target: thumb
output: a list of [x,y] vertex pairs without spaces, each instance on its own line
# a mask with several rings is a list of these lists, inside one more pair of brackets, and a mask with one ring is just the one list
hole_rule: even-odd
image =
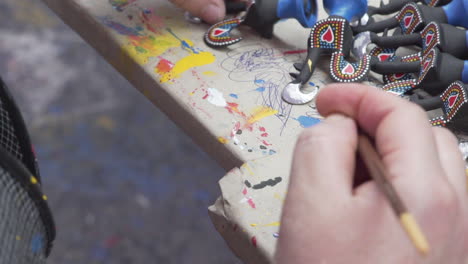
[[307,185],[308,189],[320,194],[324,195],[332,193],[337,196],[343,195],[348,197],[352,195],[352,186],[355,162],[357,143],[357,127],[353,119],[341,115],[335,114],[329,116],[320,124],[304,131],[299,138],[296,145],[292,167],[291,176],[291,188],[297,183],[300,185]]
[[200,18],[210,24],[218,22],[224,18],[226,10],[225,9],[225,5],[223,0],[169,0],[176,5],[196,16]]

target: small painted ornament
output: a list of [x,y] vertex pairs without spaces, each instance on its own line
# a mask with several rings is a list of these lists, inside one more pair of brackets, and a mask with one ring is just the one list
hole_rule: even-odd
[[396,17],[400,25],[403,34],[409,34],[414,33],[416,29],[417,30],[423,25],[423,21],[421,13],[419,10],[418,5],[413,3],[412,3],[406,5]]
[[386,4],[384,4],[382,0],[379,7],[369,6],[368,10],[368,14],[369,16],[378,15],[389,15],[393,13],[397,12],[402,9],[405,5],[412,2],[424,4],[431,7],[435,7],[444,5],[450,2],[452,0],[391,0]]
[[455,82],[448,87],[440,97],[444,105],[445,114],[448,121],[451,121],[456,115],[463,105],[466,109],[466,105],[468,102],[467,91],[464,84],[460,82]]
[[389,84],[384,85],[382,89],[387,92],[394,94],[398,96],[402,96],[406,93],[414,88],[416,84],[416,80],[414,79],[409,79],[407,80],[401,80],[389,83]]
[[[349,56],[352,43],[352,31],[348,21],[342,17],[336,16],[331,16],[318,22],[312,27],[308,44],[307,56],[304,62],[299,64],[294,64],[299,73],[294,73],[290,75],[295,79],[287,85],[283,90],[282,96],[285,101],[292,104],[303,104],[309,102],[314,98],[316,93],[308,93],[302,92],[302,86],[308,82],[312,75],[319,60],[322,55],[330,55],[337,51],[343,56]],[[361,65],[351,65],[349,66],[344,65],[345,73],[353,73],[346,76],[351,80],[355,77],[359,76],[359,67],[355,73],[354,68]],[[335,60],[332,60],[331,68],[337,66],[332,63],[339,63]]]
[[451,84],[438,96],[430,97],[414,101],[416,103],[422,106],[427,111],[433,110],[441,108],[444,114],[430,120],[430,123],[434,126],[439,126],[446,127],[455,131],[458,132],[468,133],[468,88],[462,81],[456,81]]
[[206,33],[204,39],[207,45],[214,47],[219,47],[231,45],[236,43],[242,40],[242,37],[232,37],[230,33],[234,29],[239,26],[242,22],[242,18],[231,18],[233,19],[226,20],[216,24],[210,27]]
[[206,44],[213,48],[224,47],[237,43],[243,39],[240,37],[235,37],[231,36],[231,31],[240,25],[248,26],[255,30],[259,35],[265,38],[272,38],[274,26],[279,20],[289,18],[295,18],[303,27],[312,27],[317,19],[317,12],[315,0],[258,0],[254,1],[247,1],[244,10],[236,10],[241,11],[237,17],[225,20],[211,26],[204,37]]
[[363,80],[366,76],[369,71],[370,67],[370,56],[365,57],[359,61],[354,63],[349,62],[344,59],[344,54],[340,52],[333,52],[330,63],[330,73],[332,79],[338,82],[358,82]]
[[348,22],[344,18],[338,17],[330,17],[330,18],[322,20],[318,22],[312,27],[310,36],[311,40],[311,48],[330,49],[328,50],[338,51],[343,49],[344,43],[344,33]]
[[434,22],[443,23],[466,28],[468,27],[468,1],[464,0],[453,0],[443,6],[433,7],[425,5],[419,5],[415,3],[409,3],[405,5],[395,17],[390,18],[375,22],[371,21],[365,25],[361,26],[353,27],[353,29],[356,34],[362,32],[369,31],[378,33],[395,28],[399,26],[403,34],[410,34],[416,32],[418,32],[429,23]]

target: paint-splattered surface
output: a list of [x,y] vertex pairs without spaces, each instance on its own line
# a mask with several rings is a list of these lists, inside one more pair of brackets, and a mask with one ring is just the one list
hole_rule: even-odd
[[[92,45],[133,84],[154,103],[164,111],[228,170],[246,161],[263,158],[283,152],[289,154],[291,143],[302,129],[311,122],[307,119],[317,117],[313,104],[297,107],[293,107],[281,100],[281,90],[291,79],[288,73],[293,70],[292,63],[299,61],[305,54],[305,48],[308,31],[298,26],[292,21],[279,23],[276,28],[276,32],[282,32],[275,40],[266,41],[248,31],[244,31],[247,40],[223,50],[214,50],[206,46],[202,40],[202,35],[209,25],[199,24],[191,24],[185,21],[182,12],[166,1],[138,0],[134,1],[114,0],[69,0],[65,1],[47,0],[45,1]],[[329,79],[318,69],[310,83],[322,87]],[[82,20],[68,19],[75,12],[74,16],[82,16]],[[78,5],[81,9],[74,11]]]
[[46,8],[35,0],[1,0],[0,5],[0,75],[8,84],[19,104],[27,122],[39,158],[44,185],[57,225],[57,239],[48,263],[55,264],[193,263],[239,263],[213,227],[207,213],[207,207],[220,195],[216,182],[225,172],[195,145],[192,141],[123,78],[69,28],[65,26]]
[[[287,183],[292,150],[297,135],[306,127],[313,126],[319,122],[314,103],[294,107],[281,101],[281,90],[291,79],[288,73],[293,70],[292,64],[303,59],[308,32],[291,21],[277,23],[274,40],[261,39],[248,30],[243,30],[244,41],[227,49],[214,50],[203,44],[202,37],[209,25],[191,24],[185,21],[182,11],[171,5],[169,1],[137,0],[43,0],[75,30],[93,46],[141,92],[164,112],[226,169],[232,170],[220,181],[221,197],[211,209],[211,216],[217,228],[237,254],[247,261],[257,263],[271,259],[278,234],[280,211]],[[330,80],[319,65],[309,85],[321,87]],[[150,123],[135,124],[135,129],[145,129]],[[129,152],[138,155],[138,146]],[[151,186],[144,181],[142,188]],[[148,143],[140,147],[149,148]]]
[[[302,59],[305,54],[305,48],[308,31],[291,22],[280,22],[276,28],[277,38],[266,41],[247,31],[243,32],[246,40],[227,49],[214,51],[203,43],[202,36],[208,25],[197,25],[186,22],[181,11],[166,1],[138,0],[134,1],[114,0],[45,0],[55,11],[93,46],[139,90],[152,102],[162,110],[226,169],[241,168],[232,170],[220,183],[222,198],[212,210],[211,216],[218,230],[242,259],[259,263],[263,260],[271,259],[278,234],[280,210],[287,182],[291,154],[295,139],[304,128],[315,125],[319,120],[313,103],[294,107],[282,101],[281,90],[291,79],[288,73],[293,70],[292,64]],[[309,85],[322,87],[329,80],[319,66]],[[146,128],[147,121],[135,127]]]

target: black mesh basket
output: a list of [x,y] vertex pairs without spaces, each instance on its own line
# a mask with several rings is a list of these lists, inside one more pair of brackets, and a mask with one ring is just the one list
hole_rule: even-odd
[[38,170],[37,162],[29,136],[22,116],[13,98],[4,82],[0,78],[0,146],[4,148],[8,152],[22,162],[25,167],[40,181],[39,168]]
[[20,113],[5,85],[0,78],[0,264],[26,264],[45,263],[46,258],[49,254],[55,235],[55,228],[50,210],[46,202],[47,197],[42,194],[37,167],[27,131]]

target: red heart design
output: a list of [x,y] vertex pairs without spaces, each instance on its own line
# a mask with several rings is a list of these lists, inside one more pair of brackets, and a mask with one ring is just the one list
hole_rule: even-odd
[[434,33],[429,34],[427,35],[425,40],[426,46],[431,42],[434,36]]
[[354,73],[355,71],[354,67],[349,63],[343,68],[342,72],[345,74],[350,75]]
[[379,56],[378,54],[379,61],[386,61],[390,56],[391,58],[392,54],[380,54]]
[[227,31],[222,29],[217,28],[217,29],[214,30],[213,33],[214,36],[218,36],[221,35]]
[[406,15],[403,20],[404,20],[404,24],[406,28],[409,27],[413,20],[414,16],[413,14],[408,14],[410,15]]
[[448,101],[449,105],[447,105],[451,108],[453,107],[458,97],[458,93],[453,95],[451,95],[448,99]]
[[321,39],[323,41],[329,43],[333,43],[334,39],[334,33],[331,27],[332,26],[328,26],[327,30],[322,34]]
[[423,66],[423,70],[426,71],[431,61],[432,60],[428,59],[424,62]]
[[397,73],[393,75],[395,79],[400,79],[404,77],[405,75],[405,73]]

